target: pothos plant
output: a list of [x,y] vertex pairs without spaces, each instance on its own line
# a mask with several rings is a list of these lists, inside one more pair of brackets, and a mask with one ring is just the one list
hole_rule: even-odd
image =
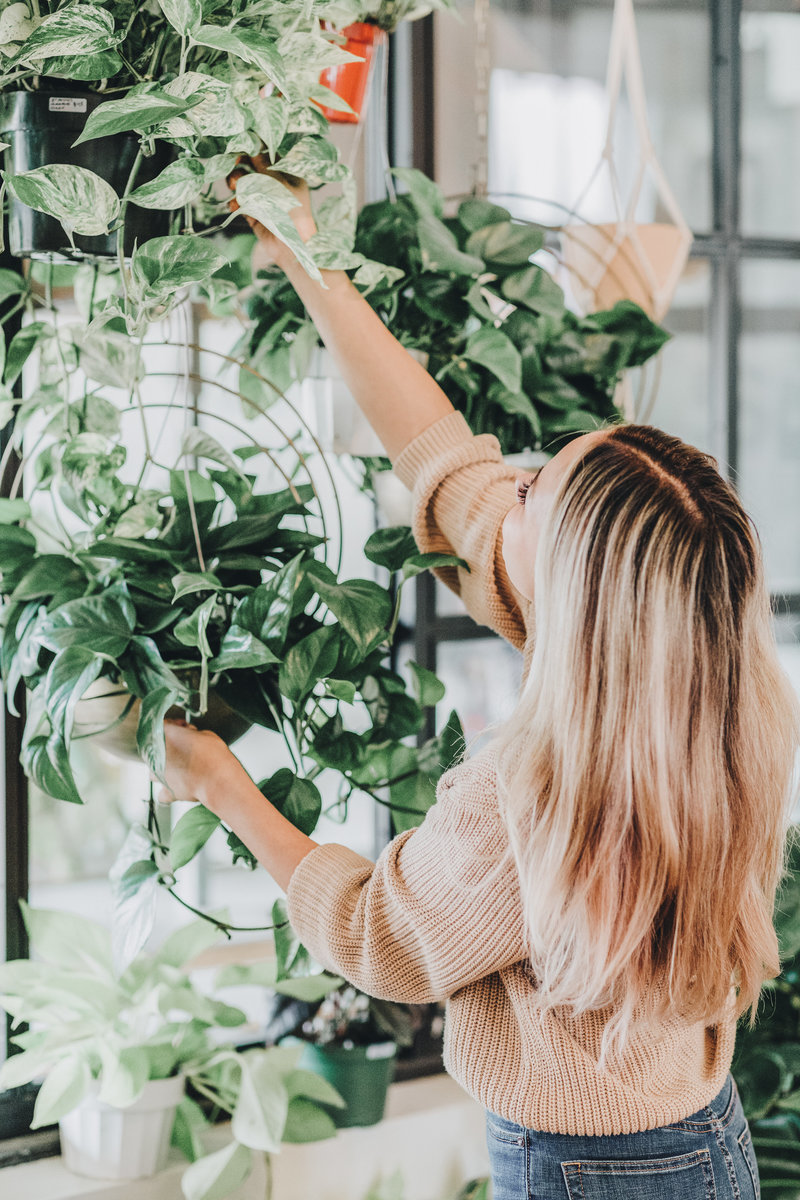
[[[262,443],[240,430],[245,445],[228,450],[204,428],[189,424],[173,461],[159,461],[138,355],[127,356],[128,340],[103,329],[107,354],[94,352],[83,338],[85,327],[46,320],[30,322],[10,341],[3,378],[16,419],[13,442],[25,459],[26,495],[0,500],[0,586],[4,598],[0,669],[11,706],[22,682],[28,695],[23,767],[45,793],[76,804],[82,800],[70,761],[70,745],[87,731],[75,717],[89,687],[127,692],[126,710],[138,706],[137,739],[142,756],[157,776],[164,770],[163,717],[173,709],[201,718],[215,695],[244,720],[280,733],[286,749],[285,763],[261,784],[266,795],[305,833],[313,832],[323,805],[317,781],[326,770],[337,777],[340,808],[357,789],[390,806],[397,829],[420,821],[433,798],[436,779],[457,753],[461,729],[453,716],[441,735],[420,749],[407,743],[422,726],[424,709],[442,699],[443,687],[429,671],[412,666],[412,689],[389,665],[401,588],[414,574],[451,561],[448,556],[420,555],[407,530],[382,530],[367,542],[367,557],[398,578],[392,591],[371,579],[340,579],[337,564],[324,561],[329,545],[312,486],[301,481],[297,459],[289,444],[269,450],[274,459],[284,454],[279,487],[264,488],[252,468]],[[220,822],[200,807],[182,817],[169,843],[151,806],[148,822],[134,830],[121,855],[116,880],[120,904],[135,899],[152,914],[157,886],[173,887],[175,875],[199,850]],[[92,266],[77,271],[76,294],[90,322],[98,286]],[[10,391],[35,344],[39,371],[22,401],[10,398]],[[140,420],[143,449],[129,459],[130,420]],[[248,849],[228,830],[233,857],[255,866]]]
[[[377,313],[406,347],[428,354],[428,368],[476,433],[496,433],[505,454],[549,446],[555,439],[584,432],[619,416],[613,397],[623,370],[643,364],[663,346],[669,335],[632,302],[619,302],[613,309],[581,318],[567,307],[562,289],[542,266],[530,260],[544,246],[548,231],[541,226],[515,221],[506,209],[480,198],[465,198],[449,217],[441,189],[417,170],[400,169],[394,172],[409,191],[396,199],[369,204],[360,211],[354,233],[356,251],[366,257],[379,257],[387,268],[380,277],[355,281]],[[253,325],[246,344],[252,363],[281,390],[305,374],[318,340],[314,326],[290,285],[279,272],[268,272],[248,303]]]
[[[98,92],[104,101],[90,112],[77,142],[84,143],[114,135],[133,135],[139,148],[121,194],[96,171],[63,160],[22,172],[4,171],[4,186],[15,200],[60,220],[68,237],[118,232],[119,265],[97,325],[118,320],[117,331],[138,339],[151,319],[178,303],[186,286],[201,284],[216,296],[235,291],[224,253],[207,239],[232,219],[224,182],[240,155],[267,154],[275,168],[315,186],[330,182],[343,184],[342,205],[355,207],[353,180],[327,136],[327,124],[318,105],[335,108],[343,103],[319,82],[320,70],[352,59],[333,33],[322,27],[323,20],[335,21],[340,11],[335,0],[312,0],[302,5],[287,5],[281,0],[241,0],[232,6],[213,0],[124,0],[123,4],[35,1],[0,5],[0,91],[19,89],[53,90],[75,83]],[[289,245],[310,274],[338,262],[357,267],[339,227],[322,228],[316,247],[306,247],[288,214],[296,200],[276,179],[258,172],[239,181],[236,197],[240,211],[257,218]],[[130,205],[173,213],[173,233],[137,245],[128,264],[123,257],[125,218]],[[136,184],[143,160],[152,155],[156,144],[167,144],[175,157],[153,180]]]
[[[18,1050],[0,1069],[0,1087],[17,1087],[46,1074],[35,1105],[33,1129],[61,1121],[93,1091],[109,1106],[124,1108],[136,1101],[149,1081],[184,1076],[186,1091],[178,1106],[171,1139],[191,1163],[182,1177],[182,1191],[187,1200],[222,1200],[248,1177],[257,1156],[279,1151],[282,1142],[307,1142],[334,1136],[337,1128],[322,1105],[342,1106],[342,1099],[322,1077],[298,1068],[299,1050],[289,1047],[238,1049],[235,1038],[242,1039],[245,1013],[199,988],[186,969],[191,960],[218,941],[219,931],[201,920],[177,930],[152,954],[139,953],[121,973],[116,969],[109,930],[83,917],[22,906],[35,958],[0,963],[1,1002],[16,1028],[24,1022],[32,1027],[11,1037]],[[281,981],[273,969],[269,987],[282,994],[316,1002],[342,980],[324,975]],[[214,1153],[207,1153],[203,1135],[214,1119],[222,1115],[230,1118],[231,1141]],[[222,971],[215,980],[215,992],[231,982]]]

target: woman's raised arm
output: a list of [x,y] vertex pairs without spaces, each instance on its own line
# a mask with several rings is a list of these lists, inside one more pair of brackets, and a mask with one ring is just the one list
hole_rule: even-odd
[[[310,277],[288,248],[255,219],[245,216],[260,241],[255,260],[255,266],[274,263],[282,269],[300,297],[352,394],[376,432],[390,458],[394,459],[411,441],[432,424],[453,411],[450,401],[426,370],[399,344],[344,272],[323,271],[324,286]],[[307,187],[301,183],[290,184],[283,180],[299,202],[292,214],[299,232],[306,241],[315,231]]]

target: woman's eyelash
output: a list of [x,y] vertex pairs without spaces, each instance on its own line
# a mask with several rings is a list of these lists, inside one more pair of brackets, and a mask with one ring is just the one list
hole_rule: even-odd
[[523,504],[525,503],[527,494],[533,482],[533,478],[518,482],[517,487],[517,499],[519,503]]

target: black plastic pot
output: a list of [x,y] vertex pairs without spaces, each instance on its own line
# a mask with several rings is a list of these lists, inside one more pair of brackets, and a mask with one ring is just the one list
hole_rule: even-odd
[[[0,139],[11,144],[4,153],[6,172],[16,174],[54,163],[80,166],[90,170],[108,182],[120,197],[124,193],[139,147],[137,135],[119,134],[71,147],[83,129],[89,114],[104,101],[103,96],[79,90],[52,92],[17,92],[0,95]],[[73,250],[59,220],[9,198],[9,249],[13,256],[51,261],[81,259],[87,257],[115,257],[117,253],[117,233],[101,236],[74,236],[77,250]],[[136,243],[169,233],[170,213],[143,209],[128,205],[125,218],[124,251],[128,257]],[[143,158],[136,177],[136,186],[152,179],[172,161],[175,151],[168,145],[161,142],[152,156]]]

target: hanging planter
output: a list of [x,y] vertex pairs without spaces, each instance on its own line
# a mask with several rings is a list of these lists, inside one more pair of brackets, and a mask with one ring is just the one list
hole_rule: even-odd
[[114,1107],[99,1100],[96,1088],[74,1109],[59,1120],[62,1157],[67,1168],[79,1175],[104,1179],[132,1180],[152,1176],[166,1167],[176,1110],[184,1094],[184,1077],[180,1075],[147,1082],[137,1100],[126,1108]]
[[[12,176],[57,163],[90,170],[111,186],[119,197],[124,194],[139,151],[139,139],[135,134],[120,133],[74,145],[92,112],[105,101],[101,95],[77,89],[57,92],[21,91],[0,95],[0,140],[10,144],[4,155],[6,172]],[[116,232],[91,236],[76,233],[71,247],[59,219],[27,205],[9,195],[9,250],[15,257],[60,261],[88,258],[116,258],[118,251]],[[125,221],[124,254],[129,257],[136,243],[169,233],[170,213],[130,207]],[[160,141],[154,154],[142,159],[136,173],[137,186],[152,181],[174,159],[174,149]]]
[[329,122],[356,123],[360,120],[364,107],[369,81],[378,50],[387,44],[387,33],[375,23],[359,22],[346,27],[342,32],[346,40],[344,49],[361,60],[344,62],[325,69],[320,75],[320,83],[335,93],[348,104],[352,111],[342,111],[321,105],[321,111]]
[[[693,237],[656,155],[649,129],[642,68],[632,0],[615,0],[607,75],[608,115],[603,152],[573,210],[578,215],[592,187],[605,175],[613,199],[614,221],[593,226],[574,219],[563,229],[564,261],[575,297],[586,312],[596,312],[622,300],[634,300],[653,320],[660,321],[668,311],[689,254]],[[638,141],[637,166],[627,199],[623,199],[621,182],[614,155],[616,118],[624,84]],[[667,214],[668,222],[643,223],[637,219],[637,211],[647,177],[653,182],[654,208]]]
[[[90,685],[76,705],[73,732],[75,738],[92,737],[93,744],[122,761],[142,762],[137,740],[141,702],[126,689],[109,679],[99,679]],[[190,716],[191,722],[199,728],[212,731],[230,746],[252,727],[253,722],[236,711],[214,690],[209,689],[206,712],[201,716]],[[187,711],[176,706],[166,712],[168,719],[184,719]]]

